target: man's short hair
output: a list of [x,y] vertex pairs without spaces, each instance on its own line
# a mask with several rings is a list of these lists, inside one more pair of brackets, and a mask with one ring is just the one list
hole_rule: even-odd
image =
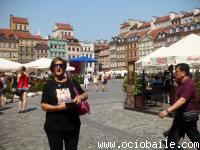
[[189,76],[190,74],[190,68],[188,64],[184,63],[179,63],[181,64],[177,64],[175,67],[175,69],[178,68],[182,71],[185,71],[186,72],[186,76]]

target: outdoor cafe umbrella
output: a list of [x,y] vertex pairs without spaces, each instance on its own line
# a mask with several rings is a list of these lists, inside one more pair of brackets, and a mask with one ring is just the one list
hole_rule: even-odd
[[85,64],[85,63],[96,62],[96,59],[83,56],[80,57],[72,58],[68,61],[73,62],[77,63],[76,62],[84,63],[84,65],[81,71],[81,73],[84,73],[85,71],[85,67],[86,69]]
[[151,67],[160,66],[158,65],[154,65],[152,62],[151,57],[154,57],[162,55],[163,53],[167,53],[167,47],[163,46],[164,47],[161,47],[157,49],[148,55],[147,55],[140,59],[135,62],[136,66],[142,68],[147,67]]
[[52,61],[51,59],[45,58],[41,58],[39,59],[38,59],[29,63],[23,64],[28,68],[35,68],[40,69],[49,68]]
[[0,70],[13,70],[11,69],[15,70],[19,69],[20,65],[21,66],[23,65],[17,62],[12,61],[2,58],[0,58]]
[[71,57],[70,62],[96,62],[96,59],[83,56],[79,57],[72,58]]
[[194,34],[190,34],[179,41],[173,44],[167,48],[167,52],[165,53],[163,53],[154,57],[151,57],[151,60],[156,64],[170,64],[172,61],[174,64],[181,63],[186,63],[191,64],[196,63],[200,64],[200,38],[199,36]]

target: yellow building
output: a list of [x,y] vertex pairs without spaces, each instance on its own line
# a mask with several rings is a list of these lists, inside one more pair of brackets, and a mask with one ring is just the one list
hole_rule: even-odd
[[0,29],[0,58],[3,58],[8,59],[14,61],[18,61],[18,44],[19,42],[15,34],[11,30],[7,29]]
[[31,35],[31,33],[29,31],[29,23],[27,18],[14,17],[13,15],[10,15],[10,30],[14,32],[17,37],[19,41],[19,46],[18,51],[19,55],[18,60],[20,63],[25,63],[33,61],[35,59],[35,55],[34,48],[36,44],[36,40],[35,42],[36,37]]

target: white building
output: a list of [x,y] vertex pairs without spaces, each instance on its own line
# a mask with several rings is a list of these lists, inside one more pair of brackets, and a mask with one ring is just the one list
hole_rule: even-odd
[[[80,50],[81,56],[84,56],[90,58],[94,58],[94,43],[89,41],[79,41],[79,42],[81,46],[81,52]],[[95,67],[95,63],[94,65],[95,62],[91,62],[93,63],[86,63],[86,69],[87,73],[88,71],[90,72],[94,72]]]

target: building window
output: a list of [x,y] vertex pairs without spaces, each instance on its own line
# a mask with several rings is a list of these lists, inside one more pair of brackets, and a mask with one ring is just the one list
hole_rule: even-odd
[[22,30],[22,25],[20,25],[20,30]]
[[68,51],[71,51],[71,47],[68,47]]
[[191,30],[195,30],[195,26],[193,24],[191,27]]
[[15,25],[15,30],[17,30],[17,26],[18,27],[16,23]]
[[176,29],[176,32],[179,32],[180,30],[180,28],[178,26]]
[[184,31],[188,31],[188,27],[186,27],[188,26],[184,27]]
[[198,24],[197,27],[197,29],[200,29],[200,24]]

